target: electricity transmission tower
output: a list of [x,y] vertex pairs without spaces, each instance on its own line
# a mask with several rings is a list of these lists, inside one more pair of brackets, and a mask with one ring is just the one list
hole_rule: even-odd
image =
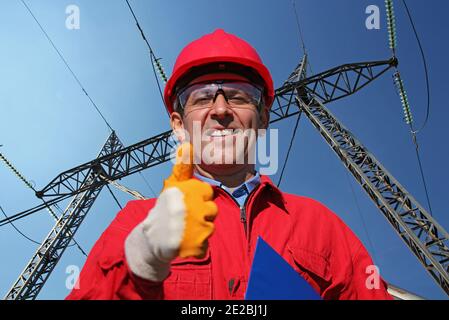
[[[357,138],[338,121],[324,105],[351,95],[367,85],[398,64],[396,58],[388,60],[345,64],[310,77],[306,75],[307,56],[304,56],[300,63],[282,86],[276,90],[276,98],[269,117],[271,123],[285,119],[301,112],[305,114],[361,186],[366,192],[402,239],[444,291],[449,295],[449,235],[394,177],[381,164],[361,143]],[[61,173],[42,189],[36,193],[48,206],[69,198],[75,197],[5,297],[7,299],[35,299],[101,190],[106,184],[168,161],[176,143],[171,136],[171,132],[167,131],[148,139],[127,147],[123,146],[113,131],[97,158],[91,161]],[[42,205],[25,211],[0,221],[0,226],[24,217],[46,207]]]

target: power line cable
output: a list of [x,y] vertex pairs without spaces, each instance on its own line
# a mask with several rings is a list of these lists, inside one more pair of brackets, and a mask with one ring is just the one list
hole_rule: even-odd
[[[361,210],[356,197],[355,192],[351,183],[349,179],[349,174],[346,172],[347,177],[348,181],[353,197],[357,210],[362,222],[362,226],[364,230],[373,253],[374,258],[375,256],[375,249],[368,232],[366,226],[365,222],[361,213]],[[294,10],[296,22],[301,44],[304,55],[307,55],[306,45],[305,47],[304,39],[299,21],[299,17],[297,11],[295,3],[297,1],[293,0],[292,1],[292,2]],[[309,68],[311,73],[313,73],[312,67],[309,60],[307,58],[307,64]],[[279,186],[282,177],[282,173],[278,183]],[[299,113],[297,122],[298,124],[299,120],[300,115]],[[296,123],[295,130],[296,132],[296,127],[297,125]],[[288,153],[289,151],[290,153],[290,147],[289,149]],[[294,135],[292,138],[293,139]],[[285,167],[285,162],[284,165]]]
[[433,216],[432,208],[426,181],[423,168],[419,151],[419,145],[417,140],[417,136],[413,131],[412,134],[412,139],[415,146],[415,151],[418,163],[420,174],[423,184],[425,192],[427,203],[429,207],[429,211],[431,216]]
[[[283,165],[279,179],[277,185],[277,187],[279,187],[282,181],[283,176],[288,160],[293,143],[297,130],[301,116],[302,112],[302,110],[299,106],[299,112],[291,138],[286,157],[285,157]],[[298,15],[296,9],[295,0],[292,0],[293,9],[299,34],[300,44],[301,42],[302,50],[305,57],[307,53],[301,29]],[[303,58],[306,59],[306,57]]]
[[123,209],[123,208],[118,200],[112,191],[108,184],[106,184],[106,186],[112,196],[121,210]]
[[[53,205],[57,205],[57,203],[65,200],[73,196],[69,194],[64,196],[50,200],[34,207],[20,212],[0,221],[0,227],[17,220],[22,219],[28,216],[40,211]],[[142,200],[146,198],[136,191],[127,188],[121,185],[115,181],[108,179],[100,174],[100,178],[115,186],[120,190],[131,195],[132,196],[137,199],[141,199]],[[148,187],[152,190],[151,186]]]
[[292,1],[293,9],[295,16],[296,23],[299,34],[299,38],[301,43],[303,54],[306,55],[306,49],[302,32],[299,21],[299,17],[297,11],[295,2],[297,1],[293,0]]
[[[0,152],[0,160],[4,162],[7,167],[21,180],[24,184],[36,194],[36,190],[32,184],[20,173],[4,155]],[[44,199],[41,199],[41,200],[45,206],[45,207],[52,217],[57,221],[60,219],[52,209],[50,205],[48,205]],[[87,256],[85,252],[82,248],[74,238],[71,239],[74,243],[83,254]],[[59,206],[58,209],[60,210]],[[8,216],[7,219],[9,219]]]
[[142,28],[141,27],[132,7],[128,0],[125,0],[130,11],[135,21],[137,27],[140,32],[141,36],[145,42],[150,52],[150,57],[152,65],[153,72],[155,77],[158,88],[162,102],[163,102],[165,106],[165,102],[163,96],[162,91],[156,71],[155,66],[157,67],[162,78],[166,83],[167,79],[167,78],[163,69],[159,62],[160,58],[157,58],[155,54],[154,55],[154,51],[148,41]]
[[371,248],[374,260],[377,261],[377,259],[374,246],[370,236],[366,225],[365,220],[362,214],[361,209],[356,196],[355,191],[351,182],[351,180],[348,172],[345,170],[347,181],[350,187],[354,202],[356,206],[357,211],[362,223],[362,226],[366,235],[370,248]]
[[23,218],[40,211],[58,202],[63,201],[73,196],[69,194],[69,195],[62,196],[62,197],[47,201],[47,202],[28,209],[18,213],[11,216],[6,219],[0,220],[0,227],[5,225],[9,223]]
[[[290,142],[286,157],[284,160],[283,166],[281,172],[277,185],[277,187],[279,187],[282,181],[283,176],[288,160],[289,156],[297,130],[300,119],[301,118],[302,110],[303,109],[299,108],[299,111],[292,136],[290,140]],[[303,55],[307,57],[307,53],[300,25],[295,3],[295,0],[292,0],[292,3],[295,15],[295,18],[298,30],[300,42],[302,47]],[[307,64],[308,62],[311,70],[311,68],[310,63],[309,63],[307,59]],[[307,67],[306,65],[305,68]]]
[[[40,28],[43,33],[54,49],[79,86],[103,120],[112,133],[114,130],[102,113],[96,104],[90,96],[77,76],[64,57],[61,52],[56,46],[50,37],[36,17],[24,0],[21,1],[28,11]],[[150,49],[152,60],[153,61],[154,54],[140,26],[137,22],[139,30],[140,30],[143,37]],[[127,1],[129,7],[134,17],[137,21],[137,19],[131,7]],[[160,72],[163,73],[162,66],[158,63]],[[145,179],[145,183],[149,186],[150,190],[153,190],[149,184]],[[158,82],[159,90],[162,98],[162,93]],[[154,66],[153,67],[153,71],[156,72]],[[155,73],[156,80],[158,80],[156,75]],[[85,251],[80,248],[83,252]]]
[[430,113],[430,88],[428,70],[427,64],[423,48],[416,29],[415,26],[413,19],[410,12],[405,0],[401,0],[405,8],[415,36],[420,50],[421,55],[425,73],[426,86],[427,96],[427,101],[426,116],[424,122],[421,127],[417,130],[412,130],[415,134],[419,133],[426,125],[428,121]]
[[[9,222],[10,225],[23,237],[31,242],[36,244],[40,246],[42,244],[39,242],[34,240],[26,235],[15,226],[13,222]],[[6,214],[1,206],[0,205],[0,209],[7,220],[9,218]]]
[[90,96],[72,69],[69,65],[64,57],[60,51],[56,46],[49,36],[48,34],[38,20],[31,10],[25,2],[26,1],[22,0],[21,1],[35,21],[38,25],[45,36],[59,56],[78,84],[84,93],[88,98],[93,106],[111,131],[111,132],[114,131],[96,104]]
[[[393,76],[394,82],[403,107],[405,122],[409,125],[413,143],[415,147],[415,151],[418,163],[420,174],[424,188],[426,199],[429,209],[430,215],[432,215],[432,209],[428,190],[424,172],[419,151],[419,145],[417,139],[417,135],[426,125],[428,121],[430,112],[430,88],[427,64],[422,46],[412,17],[409,9],[405,1],[406,0],[401,0],[405,8],[420,50],[424,67],[427,92],[427,103],[426,116],[423,125],[417,130],[414,129],[413,118],[405,87],[398,68],[396,66],[396,71]],[[393,2],[392,0],[386,0],[386,8],[387,16],[390,47],[393,49],[393,54],[395,54],[396,44],[396,29]]]
[[142,178],[146,184],[148,188],[149,188],[152,193],[154,197],[158,197],[157,196],[153,189],[147,180],[140,171],[139,174]]
[[404,118],[405,122],[409,125],[413,143],[415,147],[416,156],[418,161],[419,169],[425,192],[426,198],[430,213],[432,216],[432,209],[429,195],[421,159],[420,160],[419,145],[417,139],[417,132],[413,128],[413,118],[410,106],[404,84],[399,71],[396,71],[393,76],[394,82],[396,86],[398,95],[400,98],[403,108],[404,114]]
[[295,138],[299,122],[301,117],[302,111],[302,109],[299,109],[298,117],[297,117],[295,125],[288,149],[286,157],[284,161],[280,176],[277,185],[277,187],[279,187],[281,183],[283,177],[284,171],[286,167],[291,149],[293,144],[294,138]]
[[[299,40],[302,48],[303,54],[308,56],[305,44],[303,35],[302,30],[299,19],[299,16],[297,12],[296,6],[296,2],[297,1],[293,0],[292,1],[295,17],[296,23],[299,35]],[[312,66],[311,65],[309,59],[307,59],[307,64],[311,73],[313,74]]]
[[[35,188],[10,162],[1,152],[0,154],[0,158],[15,174],[26,186],[36,192]],[[25,238],[31,242],[35,243],[36,244],[41,245],[41,243],[34,240],[27,236],[16,227],[13,223],[14,222],[9,222],[14,229]],[[0,209],[7,220],[9,218],[6,214],[1,206],[0,205]],[[54,218],[58,219],[57,218],[54,213],[50,210],[48,206],[47,207],[47,208]],[[79,249],[83,252],[81,248]],[[70,245],[73,246],[74,244]],[[45,205],[45,200],[44,203]]]
[[[162,92],[161,86],[159,82],[159,79],[157,75],[156,68],[158,69],[159,74],[164,82],[167,82],[167,77],[160,62],[159,63],[160,58],[157,58],[145,34],[131,5],[129,1],[125,0],[128,7],[133,17],[137,27],[140,33],[142,38],[146,44],[149,50],[150,54],[150,61],[151,59],[153,73],[157,84],[159,93],[162,101],[165,106],[165,103]],[[138,172],[154,196],[154,197],[158,197],[157,196],[153,189],[141,172]]]

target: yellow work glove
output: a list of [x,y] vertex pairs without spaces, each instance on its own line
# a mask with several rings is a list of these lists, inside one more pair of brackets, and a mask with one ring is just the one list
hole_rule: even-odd
[[214,220],[218,210],[216,204],[212,201],[213,197],[213,189],[209,184],[193,178],[193,149],[191,143],[184,143],[178,148],[176,162],[170,177],[164,181],[164,186],[163,191],[169,188],[178,188],[182,193],[185,206],[185,226],[183,236],[179,248],[179,256],[183,258],[190,257],[203,258],[207,249],[207,240],[213,232],[214,228],[213,220]]
[[133,273],[143,278],[154,281],[162,281],[168,276],[170,268],[170,262],[177,256],[184,258],[189,257],[203,258],[207,249],[207,239],[212,235],[214,228],[213,221],[217,213],[217,207],[213,201],[213,189],[206,183],[193,178],[193,151],[190,143],[185,143],[178,148],[176,161],[171,176],[164,181],[164,187],[155,204],[144,221],[137,226],[130,234],[125,241],[125,254],[129,267]]

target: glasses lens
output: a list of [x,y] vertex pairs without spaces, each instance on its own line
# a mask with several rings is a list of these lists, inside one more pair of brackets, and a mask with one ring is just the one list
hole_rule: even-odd
[[242,106],[251,105],[258,106],[260,102],[261,98],[261,90],[249,83],[239,82],[237,83],[225,83],[222,88],[224,92],[229,104],[233,106]]
[[225,96],[227,101],[231,106],[240,107],[253,105],[258,106],[260,105],[262,94],[262,90],[254,85],[244,82],[226,82],[222,84],[216,83],[200,83],[189,86],[179,93],[178,97],[182,108],[190,107],[197,108],[209,107],[212,105],[218,90],[220,89]]
[[216,84],[195,84],[188,87],[179,95],[180,101],[183,107],[191,106],[195,106],[199,107],[206,106],[213,100],[218,87]]

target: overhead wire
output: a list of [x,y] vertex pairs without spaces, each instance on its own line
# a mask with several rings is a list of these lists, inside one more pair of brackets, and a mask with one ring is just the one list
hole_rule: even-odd
[[[105,117],[97,105],[93,100],[61,52],[57,47],[30,8],[24,0],[20,0],[39,27],[47,39],[75,80],[83,92],[87,97],[110,131],[113,132],[114,130]],[[21,232],[12,222],[16,220],[25,217],[32,213],[39,211],[45,207],[57,221],[59,218],[54,212],[45,200],[41,199],[43,202],[43,206],[41,205],[10,217],[6,215],[2,208],[2,212],[6,219],[1,221],[0,226],[9,223],[24,237],[32,242],[40,245],[40,243],[30,238]],[[166,82],[166,77],[162,67],[158,60],[155,56],[146,38],[128,1],[126,1],[135,19],[143,37],[150,49],[153,69],[158,84],[159,90],[162,98],[162,94],[154,66],[155,65],[163,78]],[[34,186],[20,174],[2,154],[0,154],[1,158],[6,164],[25,184],[28,187],[36,193]],[[76,245],[83,255],[87,256],[86,252],[81,247],[76,241],[72,235],[72,241],[75,243],[69,246]],[[122,208],[119,202],[107,184],[108,188],[120,208]],[[143,175],[141,175],[142,178],[153,193],[155,194],[150,185]],[[54,204],[60,213],[63,213],[61,209],[57,204],[56,200]],[[63,199],[59,199],[60,202]]]
[[415,146],[415,151],[418,163],[420,174],[425,192],[426,200],[429,207],[429,212],[432,217],[433,213],[429,194],[426,181],[423,167],[419,151],[419,145],[418,143],[416,133],[415,135],[414,133],[412,138]]
[[[354,201],[360,217],[362,221],[362,226],[364,230],[368,240],[373,252],[373,256],[375,255],[375,251],[374,246],[369,235],[364,218],[362,214],[353,189],[352,185],[348,178],[348,182],[351,189]],[[299,14],[298,16],[295,0],[292,0],[293,8],[294,12],[300,41],[304,56],[308,56],[301,27],[299,20]],[[281,174],[281,176],[278,182],[278,186],[280,184],[285,166],[287,159],[288,161],[288,156],[290,152],[292,142],[296,133],[297,126],[299,122],[301,114],[300,112],[297,120],[293,134],[291,139],[290,144]],[[309,59],[307,59],[305,69],[307,74],[307,65],[311,73],[314,73]],[[347,176],[349,174],[346,172]]]
[[305,55],[307,51],[305,46],[303,34],[302,35],[302,30],[300,26],[299,19],[296,7],[296,1],[294,0],[292,0],[293,9],[295,16],[296,23],[299,34],[299,37],[303,53]]
[[43,27],[24,0],[21,0],[22,3],[33,18],[38,25],[45,36],[59,56],[60,58],[63,62],[84,93],[90,101],[92,105],[96,110],[103,120],[112,133],[113,130],[114,131],[109,123],[106,119],[103,114],[88,93],[81,82],[67,62],[66,60],[60,51],[53,42],[48,34]]
[[[168,81],[167,76],[160,62],[161,58],[157,58],[157,57],[146,36],[143,30],[135,13],[133,8],[128,0],[125,1],[139,31],[141,36],[145,43],[150,53],[150,58],[152,66],[153,73],[157,84],[162,103],[165,104],[161,87],[157,73],[159,73],[159,75],[165,84]],[[154,197],[158,197],[157,196],[153,189],[141,172],[139,174],[142,178],[152,193]]]
[[[404,116],[404,120],[410,128],[410,132],[412,137],[412,141],[415,147],[416,158],[417,158],[420,175],[423,185],[427,203],[430,215],[433,216],[431,203],[423,167],[419,150],[419,144],[417,138],[417,134],[425,127],[428,122],[430,111],[430,88],[427,64],[422,46],[411,14],[405,0],[401,0],[404,6],[419,47],[424,67],[427,96],[427,101],[426,116],[422,126],[416,131],[413,123],[414,121],[404,84],[397,66],[395,67],[396,71],[393,76],[393,80],[395,85],[403,107]],[[390,47],[393,51],[393,55],[395,55],[397,46],[396,33],[396,22],[394,14],[393,0],[385,0],[388,25],[388,34]]]
[[120,209],[122,210],[123,208],[120,203],[111,189],[107,183],[106,186],[112,196]]
[[[21,0],[22,3],[38,25],[41,30],[66,67],[69,71],[83,92],[88,98],[92,105],[98,113],[111,132],[115,131],[109,123],[97,105],[91,97],[75,73],[66,60],[61,52],[57,47],[39,21],[25,1]],[[150,49],[152,59],[156,59],[154,52],[150,46],[144,34],[130,5],[128,1],[126,1],[135,19],[139,29],[145,41]],[[156,66],[162,76],[166,77],[162,67],[158,61],[156,61]],[[143,175],[140,174],[145,183],[149,188],[154,195],[156,195],[148,182]],[[159,82],[158,84],[159,89],[162,98],[162,93],[160,89]],[[153,66],[153,70],[155,73],[154,64]],[[157,80],[157,76],[155,75]]]
[[167,77],[159,61],[162,58],[157,58],[142,28],[141,27],[137,17],[131,5],[128,0],[125,0],[128,7],[133,17],[137,27],[140,32],[141,36],[149,49],[151,62],[153,71],[158,88],[162,102],[165,104],[160,83],[157,75],[156,68],[158,69],[160,75],[164,82],[167,82]]
[[[24,234],[21,230],[17,228],[13,222],[8,223],[23,237],[31,242],[36,244],[40,246],[42,244],[39,242],[34,240],[28,236]],[[0,205],[0,210],[7,220],[9,218],[6,214],[1,206]]]
[[[12,163],[8,160],[4,154],[0,152],[0,159],[24,184],[36,194],[36,190],[32,184],[22,175]],[[44,199],[41,199],[47,210],[54,219],[56,221],[60,220],[59,219],[59,218],[49,205],[48,205]],[[76,245],[81,252],[85,255],[86,255],[85,251],[82,248],[74,238],[71,240],[75,243],[72,245]],[[59,206],[58,209],[60,210]]]
[[[47,201],[45,205],[44,203],[20,212],[9,217],[5,219],[0,220],[0,227],[12,222],[22,219],[28,216],[40,211],[48,206],[50,206],[62,201],[63,201],[73,196],[69,194]],[[129,194],[137,199],[143,200],[147,198],[142,195],[138,192],[127,188],[121,185],[115,181],[108,179],[100,174],[100,178],[111,184],[122,191]]]
[[10,216],[6,219],[0,220],[0,227],[5,225],[11,222],[13,222],[26,217],[30,215],[40,211],[58,202],[63,201],[71,197],[71,194],[50,200],[45,203],[36,206],[20,212],[11,216]]
[[[295,17],[297,29],[298,30],[299,44],[301,49],[303,53],[303,55],[307,55],[307,50],[305,44],[301,26],[299,20],[299,15],[297,11],[296,4],[296,0],[292,0],[293,9]],[[307,62],[307,66],[308,66],[311,73],[313,73],[312,67],[308,58]]]
[[[283,176],[293,144],[301,117],[302,113],[302,109],[298,104],[299,110],[299,111],[293,131],[287,152],[277,184],[277,188],[278,186],[279,188],[282,181]],[[305,55],[306,57],[307,53],[300,25],[299,18],[298,14],[296,9],[295,0],[292,0],[293,11],[294,11],[297,28],[298,28],[299,38],[304,57]]]
[[[12,222],[26,217],[30,215],[40,211],[45,208],[49,209],[53,204],[57,208],[60,213],[62,213],[62,211],[58,204],[58,203],[67,199],[71,197],[71,194],[45,202],[43,199],[43,204],[34,207],[18,213],[12,216],[5,218],[7,219],[0,220],[0,227]],[[131,195],[132,196],[137,199],[141,199],[142,200],[147,198],[138,192],[130,189],[121,185],[115,181],[108,179],[100,174],[100,176],[102,179],[113,185],[120,190]],[[156,198],[156,195],[146,179],[142,175],[142,177],[147,184],[150,189]],[[79,249],[85,254],[81,247]]]
[[301,119],[302,109],[300,109],[297,117],[295,125],[290,141],[287,153],[285,158],[284,161],[280,176],[277,185],[277,187],[280,187],[285,169],[287,164],[291,149],[293,145],[294,139],[296,135],[296,134],[300,119]]
[[414,130],[415,134],[419,133],[426,125],[428,121],[430,113],[430,84],[428,72],[428,68],[423,48],[420,41],[417,30],[416,30],[414,22],[408,7],[405,0],[401,0],[406,10],[407,15],[411,24],[416,39],[419,47],[423,64],[424,68],[426,85],[427,99],[426,117],[422,125],[418,130]]
[[378,262],[376,255],[375,248],[372,241],[368,231],[364,217],[361,211],[361,209],[359,203],[357,199],[356,194],[350,179],[349,173],[345,170],[347,181],[351,190],[351,191],[355,205],[356,205],[356,209],[361,220],[363,229],[364,229],[366,237],[367,237],[368,243],[373,255],[374,261]]
[[146,184],[148,188],[149,188],[152,193],[154,197],[158,197],[157,196],[155,192],[147,180],[141,172],[139,172],[139,174],[142,178]]

